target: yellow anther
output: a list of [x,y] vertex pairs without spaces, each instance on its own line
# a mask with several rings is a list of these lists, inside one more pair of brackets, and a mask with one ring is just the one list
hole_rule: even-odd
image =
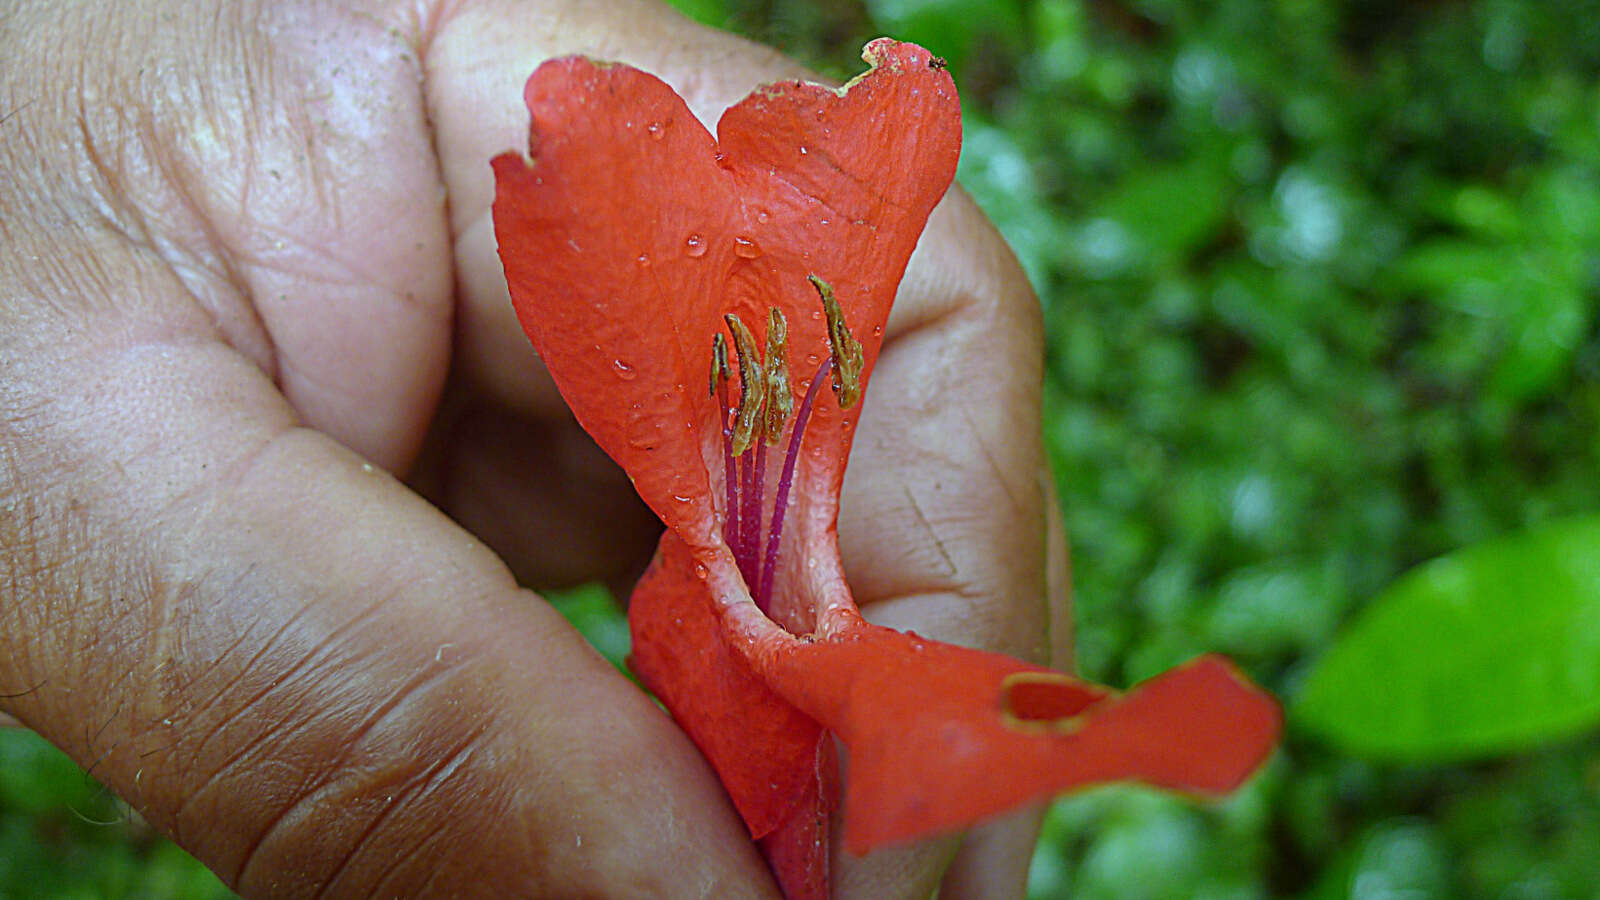
[[729,313],[724,317],[732,337],[737,358],[741,382],[741,393],[733,430],[732,449],[734,456],[740,456],[751,446],[762,423],[761,416],[766,400],[765,374],[758,353],[754,335],[735,314]]
[[861,393],[861,376],[863,365],[863,346],[853,338],[847,326],[842,309],[838,303],[829,284],[816,275],[807,275],[808,279],[821,296],[828,327],[833,376],[831,383],[841,409],[848,409],[859,401]]
[[730,377],[730,370],[728,364],[726,340],[721,332],[716,332],[713,337],[713,351],[710,376],[710,394],[713,398]]
[[765,364],[766,398],[763,433],[768,445],[775,445],[781,441],[784,429],[793,407],[793,399],[789,382],[787,359],[787,329],[786,320],[780,309],[772,306],[769,310]]

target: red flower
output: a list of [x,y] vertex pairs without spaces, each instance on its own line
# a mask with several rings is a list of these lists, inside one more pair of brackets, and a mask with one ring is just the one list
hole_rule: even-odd
[[881,39],[865,48],[872,69],[841,91],[793,81],[762,88],[723,115],[714,140],[666,84],[632,68],[569,57],[541,65],[524,89],[532,120],[529,154],[496,157],[495,229],[519,320],[581,423],[630,474],[639,493],[669,528],[632,599],[633,666],[707,756],[790,896],[826,895],[826,816],[834,793],[833,733],[851,754],[845,798],[846,846],[854,853],[963,826],[1076,785],[1130,778],[1189,792],[1221,793],[1238,786],[1270,752],[1280,727],[1277,706],[1218,658],[1205,657],[1122,694],[1006,657],[932,642],[862,621],[841,570],[835,526],[845,459],[892,300],[925,219],[953,179],[960,138],[959,107],[949,73],[920,47]]

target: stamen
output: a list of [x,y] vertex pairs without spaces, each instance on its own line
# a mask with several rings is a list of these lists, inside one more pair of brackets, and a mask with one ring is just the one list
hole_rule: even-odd
[[761,515],[761,493],[756,480],[756,467],[752,455],[747,452],[738,458],[742,497],[739,527],[734,536],[733,548],[736,561],[747,586],[756,582],[758,576],[756,552],[760,541]]
[[724,318],[733,337],[741,381],[741,392],[733,434],[733,454],[741,457],[751,445],[761,422],[761,413],[766,399],[765,374],[758,355],[754,336],[735,314],[727,313]]
[[768,447],[779,443],[793,407],[793,399],[789,383],[787,359],[787,323],[782,311],[776,307],[770,307],[764,371],[766,394],[761,428],[763,440],[756,442],[753,480],[746,480],[747,498],[744,512],[751,531],[745,537],[745,547],[753,573],[747,573],[746,581],[754,590],[758,581],[767,579],[768,575],[760,565],[761,535],[759,530],[761,498],[765,496],[765,481]]
[[767,332],[766,361],[766,402],[764,428],[765,444],[776,445],[782,438],[783,432],[793,408],[793,399],[789,383],[787,359],[787,329],[786,320],[781,310],[772,306],[769,311],[769,324]]
[[726,340],[721,332],[716,332],[713,337],[713,350],[710,377],[710,396],[716,396],[730,378],[730,370],[728,364]]
[[830,357],[822,361],[806,392],[795,418],[795,423],[791,434],[773,507],[759,583],[754,599],[758,607],[765,613],[770,607],[774,576],[783,529],[787,504],[804,431],[807,425],[819,387],[828,376],[832,361]]
[[845,321],[843,312],[829,284],[816,275],[807,275],[808,279],[820,295],[827,320],[833,372],[832,386],[841,409],[848,409],[859,401],[861,393],[861,374],[863,366],[863,347],[850,333]]
[[730,376],[727,359],[727,346],[722,334],[718,332],[713,337],[712,390],[718,401],[718,418],[722,432],[725,469],[725,533],[735,535],[740,533],[741,522],[739,504],[739,496],[733,448],[732,413],[728,397],[728,383]]

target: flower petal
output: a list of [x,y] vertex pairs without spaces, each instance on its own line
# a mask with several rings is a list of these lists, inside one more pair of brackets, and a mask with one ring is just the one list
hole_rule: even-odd
[[770,690],[731,647],[711,603],[711,595],[688,546],[670,531],[664,534],[653,562],[635,589],[630,602],[629,623],[634,644],[628,665],[663,703],[713,766],[754,838],[763,838],[788,820],[807,790],[815,794],[817,745],[823,734],[819,725]]
[[[493,160],[497,189],[493,212],[500,252],[519,319],[580,422],[631,475],[642,498],[694,547],[714,544],[714,486],[720,477],[720,436],[707,386],[712,338],[726,312],[736,313],[762,337],[770,306],[787,315],[795,363],[794,396],[800,397],[828,346],[819,301],[806,276],[816,275],[832,283],[865,350],[867,370],[876,356],[891,301],[927,216],[953,178],[960,137],[959,108],[951,78],[921,48],[880,39],[863,54],[875,67],[843,91],[795,81],[766,87],[727,111],[716,143],[666,84],[633,68],[568,57],[543,64],[529,79],[524,93],[532,118],[528,158],[508,153]],[[832,512],[849,447],[847,426],[860,413],[823,404],[814,417],[807,444],[826,450],[802,463],[799,494]]]
[[[862,383],[871,375],[897,288],[929,214],[953,181],[961,140],[960,106],[951,77],[923,47],[882,38],[867,44],[861,56],[872,68],[840,90],[806,82],[783,82],[759,90],[726,112],[718,126],[719,146],[748,204],[746,226],[765,251],[754,261],[765,282],[779,286],[776,302],[791,321],[791,344],[809,365],[796,361],[796,374],[806,381],[816,366],[828,346],[818,298],[806,277],[814,275],[829,283],[845,310],[847,323],[863,347]],[[800,477],[806,499],[822,504],[824,517],[831,518],[860,405],[842,411],[831,401],[819,404],[808,429],[807,444],[831,448],[825,456],[803,461]]]
[[706,247],[706,242],[731,230],[730,218],[740,205],[730,178],[718,177],[713,140],[669,86],[642,71],[573,57],[543,63],[528,80],[524,96],[532,116],[529,159],[509,152],[493,159],[497,193],[492,210],[499,250],[519,320],[581,424],[631,475],[641,496],[667,524],[699,543],[709,540],[713,512],[701,438],[714,412],[705,386],[711,333],[717,328],[720,279],[734,259],[731,246]]
[[776,829],[760,841],[760,847],[777,879],[786,900],[827,900],[829,893],[830,816],[837,793],[837,763],[832,736],[822,733],[817,743],[814,776],[798,799],[788,818]]
[[850,751],[846,788],[846,846],[854,853],[969,825],[1033,800],[1090,784],[1130,779],[1189,793],[1218,794],[1233,790],[1269,756],[1282,724],[1278,705],[1220,658],[1207,655],[1120,694],[1006,657],[942,644],[858,621],[822,641],[770,640],[755,654],[755,663],[774,689],[836,734]]

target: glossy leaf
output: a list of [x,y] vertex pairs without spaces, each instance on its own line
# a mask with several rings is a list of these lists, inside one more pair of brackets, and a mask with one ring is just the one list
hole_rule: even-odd
[[1468,548],[1418,567],[1380,595],[1312,671],[1293,710],[1295,720],[1350,752],[1372,757],[1424,761],[1454,760],[1508,753],[1600,726],[1600,516],[1570,520]]

